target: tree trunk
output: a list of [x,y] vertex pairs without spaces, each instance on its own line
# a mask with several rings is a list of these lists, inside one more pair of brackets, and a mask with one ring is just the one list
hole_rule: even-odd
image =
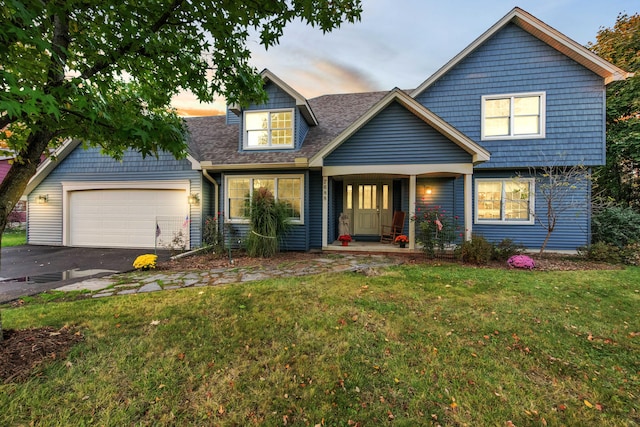
[[545,238],[539,252],[539,256],[542,258],[544,251],[549,240],[552,232],[552,230],[548,230]]
[[6,176],[0,185],[0,234],[4,233],[7,223],[7,217],[21,197],[30,179],[33,177],[40,162],[41,158],[53,136],[51,132],[37,131],[28,137],[27,144],[27,148],[22,152],[18,153],[17,159],[12,165]]

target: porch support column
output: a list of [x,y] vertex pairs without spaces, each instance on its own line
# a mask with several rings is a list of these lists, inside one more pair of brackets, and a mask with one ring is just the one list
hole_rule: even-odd
[[409,249],[415,249],[415,239],[416,235],[415,228],[415,222],[410,219],[415,217],[416,201],[416,175],[410,175],[409,178],[409,237]]
[[472,209],[473,205],[472,192],[472,174],[464,174],[464,214],[465,236],[465,240],[471,240],[472,234],[473,216]]
[[322,247],[328,247],[328,220],[329,216],[328,199],[328,176],[323,176],[322,183]]

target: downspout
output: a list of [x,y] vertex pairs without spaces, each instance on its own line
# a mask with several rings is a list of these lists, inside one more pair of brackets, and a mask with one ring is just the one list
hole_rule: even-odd
[[206,169],[202,169],[203,176],[214,185],[214,196],[215,204],[214,204],[216,219],[218,219],[217,217],[219,210],[219,186],[215,179],[209,175],[207,170]]
[[[208,180],[214,185],[214,190],[215,204],[214,204],[216,215],[216,220],[219,221],[220,219],[218,215],[219,209],[219,186],[213,177],[210,176],[206,169],[202,169],[203,175]],[[230,264],[234,264],[234,260],[232,258],[231,243],[229,239],[228,252],[229,260]],[[218,227],[220,227],[220,223],[218,221]]]

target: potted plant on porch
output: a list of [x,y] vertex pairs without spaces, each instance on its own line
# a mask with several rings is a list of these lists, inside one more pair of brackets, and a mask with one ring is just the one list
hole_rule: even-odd
[[395,243],[398,243],[400,247],[401,248],[405,248],[407,243],[408,243],[408,237],[405,235],[398,235],[395,239]]
[[350,235],[346,234],[338,236],[338,240],[342,242],[342,246],[348,246],[348,243],[352,241],[352,237]]

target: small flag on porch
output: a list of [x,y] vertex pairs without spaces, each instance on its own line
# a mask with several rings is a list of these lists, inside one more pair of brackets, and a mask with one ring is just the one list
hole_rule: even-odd
[[160,236],[161,232],[161,230],[158,224],[156,224],[156,231],[155,236],[158,237]]
[[182,227],[185,228],[189,225],[190,219],[189,221],[189,216],[187,215],[184,222],[183,221]]

